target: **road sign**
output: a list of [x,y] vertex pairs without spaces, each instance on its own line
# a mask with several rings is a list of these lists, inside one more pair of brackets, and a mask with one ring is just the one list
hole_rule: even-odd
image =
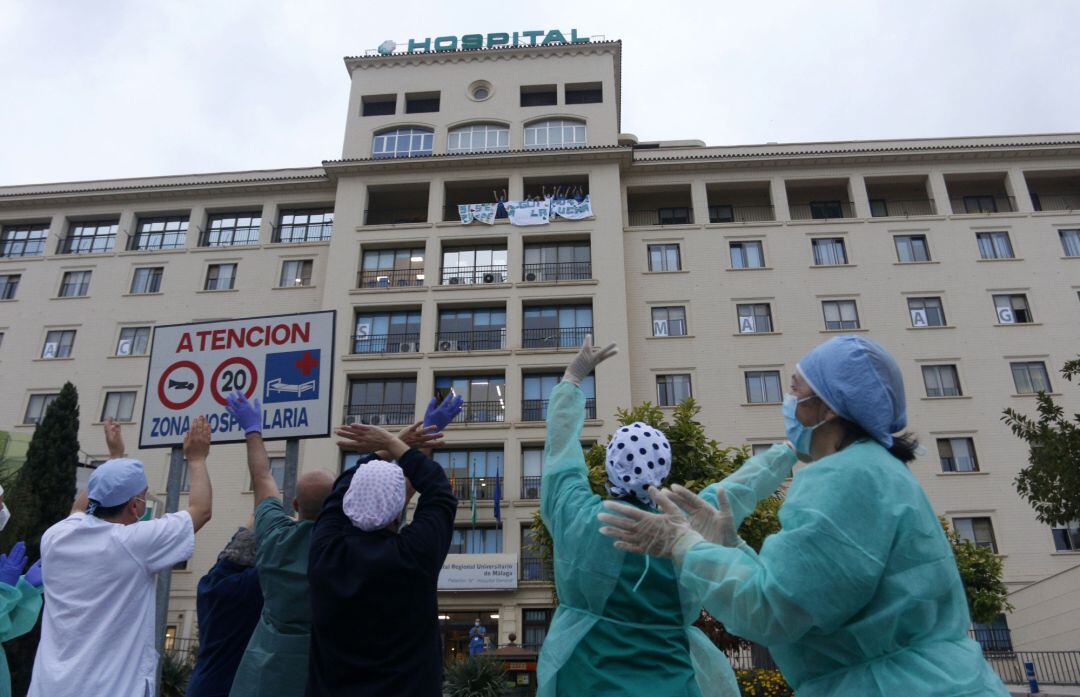
[[244,432],[225,409],[227,395],[238,390],[250,399],[261,398],[263,405],[263,437],[267,440],[328,436],[330,432],[330,401],[332,390],[335,311],[318,312],[155,327],[153,336],[140,434],[140,448],[166,447],[181,444],[193,418],[206,416],[215,443],[243,441]]

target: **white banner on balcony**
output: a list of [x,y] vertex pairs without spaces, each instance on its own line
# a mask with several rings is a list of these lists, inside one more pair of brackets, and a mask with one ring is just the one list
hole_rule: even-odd
[[497,204],[493,203],[482,203],[478,204],[459,204],[458,207],[459,216],[462,224],[469,224],[475,221],[491,225],[495,222],[497,210]]
[[551,217],[557,217],[569,220],[579,220],[593,217],[589,195],[587,195],[580,201],[571,198],[551,200]]
[[518,569],[518,559],[516,554],[448,554],[444,562],[438,580],[438,590],[447,591],[468,591],[513,590],[517,589]]
[[508,201],[504,203],[511,224],[519,226],[545,225],[549,223],[551,207],[550,199],[543,200]]

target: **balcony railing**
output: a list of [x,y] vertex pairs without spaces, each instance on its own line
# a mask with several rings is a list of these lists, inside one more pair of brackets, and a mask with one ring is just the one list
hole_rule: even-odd
[[[548,400],[522,400],[522,421],[544,421],[547,417],[547,412]],[[591,419],[596,419],[596,402],[595,398],[587,398],[585,401],[585,408],[586,418]]]
[[387,225],[394,224],[427,223],[428,211],[426,207],[422,208],[416,208],[378,208],[365,210],[364,225]]
[[774,207],[770,205],[736,206],[728,205],[709,205],[709,211],[710,223],[737,223],[775,221]]
[[[453,204],[444,206],[443,219],[444,222],[457,222],[461,220],[458,206]],[[505,207],[500,207],[496,209],[496,220],[508,219],[508,215]]]
[[396,425],[413,423],[415,412],[415,404],[358,404],[356,405],[348,405],[345,410],[344,421],[347,424],[359,423],[375,425]]
[[1080,194],[1054,194],[1032,193],[1032,200],[1035,211],[1080,210]]
[[357,288],[386,288],[419,287],[424,285],[424,273],[423,268],[407,268],[405,269],[393,269],[363,270],[358,273]]
[[457,332],[438,332],[435,351],[445,352],[491,350],[506,349],[506,334],[505,327],[482,330],[477,330]]
[[854,218],[854,205],[850,202],[843,201],[830,203],[801,203],[789,204],[790,215],[792,220],[823,220],[849,218]]
[[523,476],[521,479],[521,499],[527,499],[534,500],[540,498],[542,476]]
[[689,207],[669,207],[653,209],[628,209],[628,225],[632,227],[643,226],[658,226],[684,224],[694,224],[693,210]]
[[274,228],[272,239],[272,243],[302,243],[324,241],[331,239],[333,228],[333,223],[302,223],[298,224],[283,224]]
[[1033,663],[1037,681],[1043,685],[1080,685],[1080,650],[1065,651],[986,651],[983,656],[1005,684],[1026,684],[1025,663]]
[[955,197],[950,198],[951,209],[954,214],[989,214],[1015,212],[1016,208],[1014,197],[1002,195],[988,195],[975,195]]
[[224,247],[257,245],[259,241],[259,227],[251,227],[222,230],[204,230],[199,233],[198,247]]
[[997,628],[985,627],[983,628],[975,628],[969,629],[969,635],[980,644],[984,652],[989,651],[1012,651],[1011,629],[1005,628]]
[[71,236],[63,238],[58,242],[57,254],[80,254],[103,253],[111,251],[115,245],[116,235],[80,236]]
[[420,349],[419,337],[418,333],[401,333],[373,335],[355,339],[353,352],[359,354],[419,353]]
[[592,278],[591,261],[581,262],[556,262],[524,264],[522,278],[523,282],[544,282],[559,281],[588,280]]
[[550,349],[571,348],[575,349],[580,347],[584,340],[585,336],[593,333],[593,327],[572,327],[568,328],[554,328],[524,329],[522,339],[522,348],[546,348]]
[[504,401],[466,401],[463,405],[462,410],[454,419],[454,423],[500,423],[505,421],[505,410]]
[[520,559],[520,581],[530,581],[551,582],[553,579],[553,569],[550,561],[545,561],[538,556],[535,552],[530,552],[522,551]]
[[453,476],[453,473],[447,473],[456,497],[463,503],[472,500],[474,490],[477,501],[494,501],[497,485],[501,494],[500,500],[506,500],[505,492],[502,491],[503,483],[502,477],[473,477],[475,478]]
[[441,274],[441,285],[476,285],[506,283],[508,279],[508,267],[503,265],[487,266],[443,267]]
[[936,207],[933,199],[913,199],[909,200],[889,199],[871,199],[870,206],[872,217],[904,217],[930,215],[936,214]]

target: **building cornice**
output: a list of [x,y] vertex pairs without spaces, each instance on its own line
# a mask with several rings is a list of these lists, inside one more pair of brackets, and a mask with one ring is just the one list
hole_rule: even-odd
[[453,168],[495,168],[531,164],[581,162],[618,162],[623,165],[631,164],[632,149],[624,146],[591,146],[582,148],[558,149],[537,149],[476,153],[449,153],[407,158],[370,158],[323,161],[323,167],[331,179],[344,175],[427,170]]

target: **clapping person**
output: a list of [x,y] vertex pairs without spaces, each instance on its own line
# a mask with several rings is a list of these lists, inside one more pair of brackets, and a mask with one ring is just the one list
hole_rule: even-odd
[[[36,562],[23,574],[27,561],[24,542],[18,541],[7,555],[0,555],[0,642],[4,642],[21,636],[31,630],[36,623],[42,604],[42,576],[40,559]],[[0,697],[11,697],[11,680],[5,653],[0,650]]]

